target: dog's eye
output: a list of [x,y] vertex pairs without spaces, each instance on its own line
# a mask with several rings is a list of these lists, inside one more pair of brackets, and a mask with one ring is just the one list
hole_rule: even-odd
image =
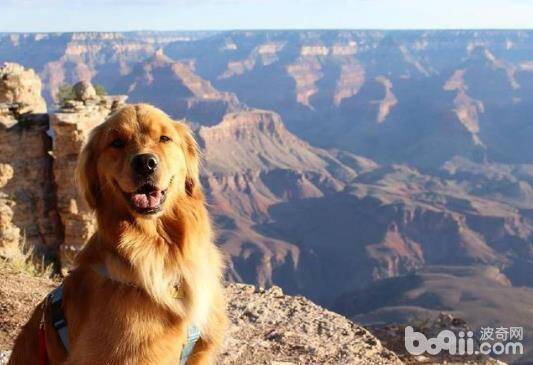
[[171,141],[171,138],[167,136],[163,135],[160,138],[160,142],[165,143]]
[[118,149],[123,148],[125,145],[125,141],[123,139],[117,138],[113,140],[111,144],[112,147]]

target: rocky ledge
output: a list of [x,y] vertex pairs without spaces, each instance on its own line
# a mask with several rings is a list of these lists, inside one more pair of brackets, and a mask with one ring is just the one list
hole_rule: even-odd
[[229,284],[227,288],[228,309],[231,323],[224,349],[221,354],[220,364],[268,364],[276,365],[307,364],[403,364],[396,355],[383,347],[379,341],[368,331],[340,315],[324,309],[304,298],[285,295],[279,287],[273,287],[268,290],[259,289],[253,286],[241,284]]
[[[231,321],[224,347],[217,362],[222,365],[237,364],[241,365],[252,364],[285,365],[300,364],[403,364],[396,355],[383,347],[379,341],[366,330],[342,316],[326,310],[304,298],[284,295],[280,288],[274,287],[268,290],[259,289],[253,286],[240,284],[228,284],[226,289],[229,315]],[[35,305],[58,283],[51,280],[35,277],[6,263],[0,262],[0,275],[3,279],[0,283],[0,365],[6,364],[7,356],[16,335],[29,316]]]

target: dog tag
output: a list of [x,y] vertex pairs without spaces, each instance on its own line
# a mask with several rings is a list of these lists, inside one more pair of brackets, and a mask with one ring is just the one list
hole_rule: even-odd
[[175,299],[184,299],[184,294],[180,284],[175,284],[172,288],[172,297]]

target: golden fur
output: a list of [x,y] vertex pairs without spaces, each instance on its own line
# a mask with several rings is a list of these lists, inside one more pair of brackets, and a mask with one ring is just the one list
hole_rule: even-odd
[[[187,364],[213,364],[226,324],[225,305],[221,286],[222,264],[221,256],[213,242],[213,235],[199,180],[199,158],[196,144],[187,126],[170,120],[163,112],[149,105],[141,104],[125,107],[109,117],[107,121],[94,129],[79,159],[78,176],[82,191],[90,207],[95,211],[98,229],[77,257],[75,268],[64,281],[63,309],[68,325],[70,348],[66,353],[50,321],[49,308],[42,303],[38,306],[18,337],[9,364],[14,365],[37,365],[38,330],[43,310],[49,364],[84,365],[107,364],[134,365],[177,365],[186,339],[186,328],[192,322],[201,329],[201,336]],[[155,183],[162,189],[166,189],[166,198],[159,213],[146,215],[133,210],[125,195],[137,189],[131,165],[132,157],[141,153],[152,153],[160,159]],[[174,283],[180,283],[184,293],[184,299],[175,299],[170,289]],[[104,265],[113,279],[105,278],[94,271],[95,265]],[[117,148],[112,145],[118,138],[125,144]],[[163,134],[171,140],[162,140]]]

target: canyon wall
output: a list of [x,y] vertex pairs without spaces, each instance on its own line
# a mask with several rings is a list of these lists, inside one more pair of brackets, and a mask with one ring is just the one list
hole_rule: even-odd
[[[45,97],[50,101],[59,85],[89,78],[112,93],[128,93],[131,102],[150,102],[177,119],[186,118],[194,128],[204,156],[203,181],[218,234],[218,243],[229,256],[229,279],[267,286],[280,285],[287,293],[304,295],[332,309],[339,296],[348,298],[343,314],[360,315],[361,305],[350,305],[361,289],[376,292],[392,278],[417,286],[424,284],[424,296],[407,298],[393,291],[383,290],[400,296],[390,318],[400,321],[409,317],[407,307],[417,306],[461,309],[465,303],[440,301],[438,292],[477,292],[479,297],[469,295],[478,313],[498,307],[493,304],[509,297],[515,302],[533,288],[533,160],[531,111],[533,107],[533,33],[529,31],[239,31],[202,35],[135,33],[0,35],[0,60],[15,60],[35,69],[43,79]],[[0,155],[9,163],[0,166],[2,201],[10,200],[5,181],[18,181],[26,177],[11,166],[12,160],[31,161],[19,145],[31,143],[40,147],[34,153],[48,165],[52,192],[58,198],[54,210],[60,234],[65,234],[63,260],[91,233],[91,219],[77,197],[72,177],[74,161],[91,122],[99,123],[106,110],[87,112],[98,106],[75,102],[49,118],[55,140],[55,162],[45,152],[51,148],[50,138],[33,123],[29,127],[21,113],[2,101],[5,125],[20,123],[27,139],[30,128],[48,144],[41,146],[10,131],[8,143],[14,152]],[[426,266],[486,266],[497,269],[513,286],[502,289],[495,284],[480,294],[475,274],[467,273],[471,280],[448,280],[450,288],[414,275]],[[31,224],[23,224],[8,204],[2,203],[1,218],[3,240],[16,241],[34,226],[40,212],[27,208]],[[500,325],[507,326],[511,317],[522,318],[518,307],[490,314]],[[380,295],[367,295],[371,309],[384,307]],[[24,205],[14,198],[9,201],[20,209]],[[36,178],[27,191],[43,183]]]
[[41,81],[35,73],[16,64],[5,64],[0,69],[0,144],[2,148],[0,155],[0,257],[12,257],[24,246],[44,253],[59,254],[60,262],[63,269],[67,270],[75,254],[94,231],[93,218],[83,199],[79,196],[74,179],[74,174],[77,157],[91,129],[103,122],[109,113],[125,101],[125,96],[98,96],[90,92],[92,85],[81,83],[73,100],[66,100],[56,113],[46,114],[46,105],[41,95]]
[[48,248],[57,248],[61,240],[60,225],[55,208],[54,187],[52,176],[52,158],[49,153],[52,143],[47,133],[48,125],[48,117],[44,100],[40,95],[41,82],[34,72],[15,64],[4,64],[0,69],[0,145],[2,149],[0,155],[0,257],[9,257],[15,254],[22,243],[38,250]]
[[78,156],[90,132],[94,127],[103,122],[111,112],[125,101],[125,97],[96,97],[84,98],[83,95],[78,95],[77,100],[69,101],[58,111],[50,115],[50,126],[54,136],[53,152],[54,158],[53,170],[57,193],[57,211],[61,219],[64,235],[64,241],[60,248],[60,258],[62,267],[65,271],[70,265],[74,256],[94,232],[95,225],[94,218],[83,197],[81,197],[73,178]]

